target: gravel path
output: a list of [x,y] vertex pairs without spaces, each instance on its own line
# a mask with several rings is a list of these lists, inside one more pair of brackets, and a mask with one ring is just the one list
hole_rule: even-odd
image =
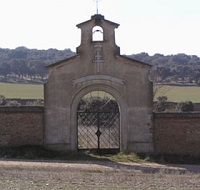
[[195,190],[200,189],[200,166],[184,165],[166,165],[146,163],[139,164],[137,163],[122,163],[97,161],[69,162],[58,162],[24,161],[0,161],[0,189],[5,190],[52,190],[67,189],[102,190],[143,190],[143,189],[148,190],[164,189],[169,190],[186,190],[190,189]]

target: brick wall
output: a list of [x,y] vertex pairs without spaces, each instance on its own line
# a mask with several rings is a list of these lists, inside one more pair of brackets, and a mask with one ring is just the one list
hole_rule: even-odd
[[154,113],[154,141],[155,151],[159,153],[185,154],[190,154],[194,155],[196,154],[200,154],[200,113],[195,112],[193,113]]
[[[153,136],[155,152],[159,153],[186,154],[200,154],[200,112],[195,112],[193,113],[154,113],[153,119],[154,125]],[[44,112],[43,107],[0,107],[0,147],[4,147],[26,145],[43,145],[43,140]]]
[[43,107],[0,107],[0,146],[3,147],[15,146],[26,145],[42,145],[43,143],[43,119],[44,121]]

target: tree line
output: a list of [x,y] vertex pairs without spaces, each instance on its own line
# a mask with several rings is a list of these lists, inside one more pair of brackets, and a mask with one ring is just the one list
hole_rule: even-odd
[[[69,49],[62,50],[52,49],[45,50],[29,49],[25,47],[19,47],[15,49],[6,49],[0,48],[0,81],[11,82],[22,82],[26,81],[33,82],[43,82],[47,77],[47,69],[46,71],[45,66],[65,59],[76,54]],[[159,83],[181,83],[185,84],[187,83],[191,84],[200,85],[200,58],[195,55],[188,55],[184,54],[170,55],[164,56],[166,55],[156,53],[155,55],[151,56],[147,53],[143,53],[128,55],[128,57],[153,65],[151,72],[151,77],[154,82]]]
[[25,47],[19,47],[15,49],[4,49],[0,48],[0,79],[1,81],[10,82],[18,82],[23,81],[36,82],[36,81],[40,82],[44,81],[47,76],[47,71],[45,68],[45,66],[58,61],[63,60],[75,54],[69,49],[62,50],[52,49],[45,50],[29,49]]
[[150,64],[153,65],[151,72],[152,77],[154,82],[159,83],[174,83],[191,84],[200,85],[200,57],[199,57],[195,55],[188,55],[184,54],[170,55],[165,56],[162,54],[158,54],[158,53],[152,56],[149,56],[148,53],[142,53],[138,54],[133,54],[128,57],[145,62]]

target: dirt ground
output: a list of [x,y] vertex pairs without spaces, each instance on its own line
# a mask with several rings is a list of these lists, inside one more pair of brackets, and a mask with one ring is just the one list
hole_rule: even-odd
[[144,163],[140,164],[134,163],[123,163],[96,161],[86,161],[82,162],[78,161],[67,162],[51,161],[47,162],[35,161],[0,161],[0,190],[74,190],[127,190],[195,190],[200,189],[200,166],[184,165],[167,165]]

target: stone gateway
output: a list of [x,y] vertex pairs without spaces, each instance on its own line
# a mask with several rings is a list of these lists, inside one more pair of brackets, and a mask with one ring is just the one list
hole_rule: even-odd
[[[89,20],[77,25],[81,30],[81,43],[77,50],[76,55],[65,60],[47,66],[49,74],[48,82],[45,85],[45,110],[44,143],[45,147],[55,150],[66,151],[77,151],[83,147],[87,149],[109,149],[116,148],[120,151],[125,152],[142,152],[144,153],[153,152],[153,140],[151,132],[152,126],[152,101],[153,85],[148,78],[151,65],[131,59],[125,56],[120,55],[120,49],[115,43],[115,29],[118,28],[119,24],[106,20],[101,14],[96,14]],[[110,107],[114,107],[118,110],[117,115],[112,115],[109,109],[105,108],[109,103]],[[92,113],[100,116],[91,116],[90,113]],[[80,110],[81,105],[84,109]],[[100,106],[97,107],[98,102]],[[84,132],[85,137],[82,136]]]

